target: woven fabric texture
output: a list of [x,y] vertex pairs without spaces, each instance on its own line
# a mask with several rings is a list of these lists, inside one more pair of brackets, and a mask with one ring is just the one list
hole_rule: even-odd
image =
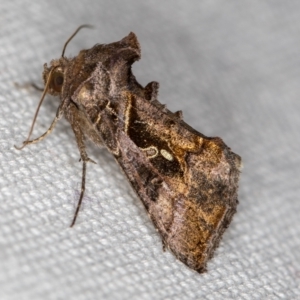
[[[279,0],[227,1],[218,0],[164,1],[155,0],[141,1],[92,1],[45,1],[12,0],[0,2],[0,300],[45,299],[267,299],[300,299],[300,89],[300,2]],[[199,274],[188,269],[169,252],[163,252],[161,241],[140,201],[111,156],[106,150],[89,145],[88,154],[98,165],[88,165],[87,189],[77,223],[73,229],[69,227],[80,194],[81,165],[72,130],[66,120],[61,120],[52,134],[40,143],[17,151],[12,145],[20,145],[27,135],[40,95],[33,89],[16,87],[15,82],[22,84],[33,82],[42,85],[41,75],[44,63],[60,56],[64,42],[80,24],[94,24],[94,30],[83,29],[68,46],[66,53],[71,56],[98,43],[108,43],[119,40],[132,31],[137,34],[142,48],[142,59],[134,64],[133,71],[139,82],[144,85],[153,80],[160,82],[159,100],[172,111],[183,110],[184,120],[197,130],[208,136],[220,136],[233,151],[242,156],[244,167],[241,175],[238,210],[205,274]],[[58,99],[47,97],[40,111],[34,132],[35,138],[43,133],[52,121],[59,103]]]

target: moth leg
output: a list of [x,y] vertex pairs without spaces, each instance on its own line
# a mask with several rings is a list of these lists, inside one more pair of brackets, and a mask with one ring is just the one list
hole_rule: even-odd
[[[60,106],[57,111],[56,116],[52,122],[50,126],[46,132],[36,139],[23,141],[22,147],[21,145],[20,147],[14,146],[14,147],[19,150],[23,149],[26,146],[30,144],[33,144],[37,143],[41,141],[52,132],[56,124],[60,119],[63,113],[62,107]],[[30,136],[33,128],[33,126],[32,125],[30,132],[29,136]]]
[[46,132],[39,137],[35,139],[27,141],[24,141],[23,144],[27,145],[37,143],[42,140],[52,132],[56,124],[59,119],[56,116],[55,118]]
[[44,88],[42,87],[40,87],[34,83],[29,83],[29,85],[33,88],[38,91],[42,91],[40,92],[44,91]]
[[30,88],[34,88],[35,90],[43,92],[44,90],[44,88],[43,87],[39,87],[39,86],[32,82],[27,83],[23,84],[20,84],[16,82],[14,83],[16,87],[22,89],[22,88],[26,89]]
[[71,123],[75,136],[78,147],[80,154],[80,161],[82,161],[83,165],[82,172],[81,191],[76,210],[71,224],[70,227],[73,227],[75,223],[80,209],[84,194],[85,190],[86,169],[86,166],[87,162],[91,162],[97,164],[93,160],[89,158],[86,152],[86,147],[84,141],[85,137],[81,129],[80,124],[80,120],[72,120],[73,122]]
[[78,122],[74,121],[76,122],[71,123],[73,131],[75,135],[76,140],[79,152],[80,152],[80,159],[79,161],[87,162],[91,162],[96,164],[96,162],[89,158],[86,152],[86,147],[84,142],[85,140],[85,136],[82,130],[80,124],[81,126],[80,121]]
[[83,197],[85,190],[85,186],[86,168],[86,161],[83,161],[82,176],[81,188],[81,192],[77,206],[72,222],[70,226],[71,227],[73,227],[76,221],[78,213],[80,209],[83,198]]

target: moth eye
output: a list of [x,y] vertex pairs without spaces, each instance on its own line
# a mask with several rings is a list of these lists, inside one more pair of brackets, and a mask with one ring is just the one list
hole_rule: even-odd
[[60,76],[55,77],[55,83],[58,87],[59,86],[63,84],[63,76],[60,75]]
[[63,74],[61,73],[55,73],[53,77],[52,84],[52,88],[57,92],[61,92],[62,87],[64,80]]

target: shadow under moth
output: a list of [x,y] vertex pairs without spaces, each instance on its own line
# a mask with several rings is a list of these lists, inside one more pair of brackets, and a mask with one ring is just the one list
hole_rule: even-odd
[[[43,79],[45,84],[40,102],[36,111],[28,137],[18,149],[40,141],[50,134],[58,120],[63,116],[68,120],[74,132],[83,166],[81,193],[71,226],[75,224],[76,219],[83,197],[85,189],[86,166],[88,162],[93,162],[86,153],[85,141],[87,137],[98,146],[105,146],[114,157],[143,203],[149,215],[162,239],[164,249],[168,248],[181,261],[189,267],[201,273],[205,271],[207,264],[236,211],[238,182],[240,172],[241,158],[230,150],[219,137],[207,137],[198,132],[183,121],[181,110],[173,113],[165,108],[157,99],[159,84],[151,81],[144,87],[138,83],[131,70],[131,65],[141,57],[141,50],[136,35],[132,32],[121,40],[110,44],[97,44],[90,49],[80,51],[75,58],[66,58],[64,54],[67,44],[81,28],[90,26],[84,25],[78,28],[65,44],[61,58],[51,61],[50,66],[44,65]],[[60,97],[60,103],[55,118],[47,131],[41,136],[33,140],[30,139],[38,112],[46,93]]]

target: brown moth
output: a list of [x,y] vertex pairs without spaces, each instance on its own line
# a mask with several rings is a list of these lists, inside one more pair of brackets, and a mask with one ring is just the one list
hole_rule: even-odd
[[[151,82],[144,87],[138,83],[131,71],[131,65],[141,57],[141,49],[135,33],[131,33],[120,41],[104,45],[97,44],[92,49],[83,50],[74,58],[64,58],[64,52],[68,43],[81,28],[89,26],[84,25],[79,27],[66,43],[60,59],[52,60],[49,67],[45,63],[43,75],[45,84],[44,92],[35,115],[28,138],[18,150],[29,144],[38,142],[50,133],[59,119],[63,116],[69,121],[74,132],[83,165],[82,187],[79,201],[71,227],[75,222],[85,190],[86,163],[91,161],[86,152],[85,139],[89,137],[97,146],[105,146],[113,155],[145,206],[151,219],[162,238],[163,246],[171,250],[178,259],[191,268],[199,272],[204,272],[207,264],[236,211],[238,182],[240,172],[241,158],[230,150],[220,138],[209,138],[198,132],[183,121],[181,111],[174,113],[168,110],[157,100],[158,90],[158,82]],[[37,139],[29,140],[39,108],[46,93],[60,97],[60,103],[56,116],[47,132]]]

